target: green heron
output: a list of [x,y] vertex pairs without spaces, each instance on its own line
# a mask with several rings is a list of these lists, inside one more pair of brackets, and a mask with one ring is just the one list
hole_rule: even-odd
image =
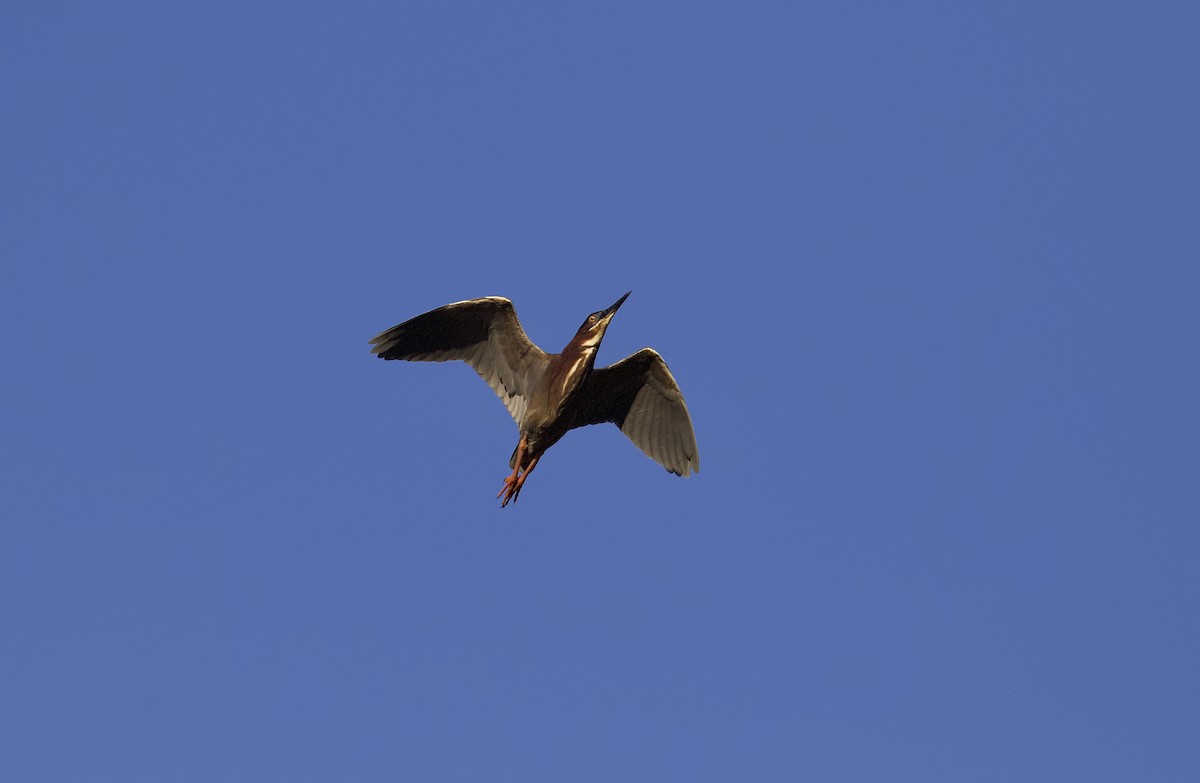
[[502,507],[514,501],[544,452],[573,428],[611,421],[648,456],[672,473],[683,477],[699,469],[698,451],[690,417],[679,387],[660,354],[647,347],[606,368],[594,369],[595,357],[610,321],[628,296],[628,292],[608,308],[589,314],[560,354],[547,354],[530,340],[520,324],[511,301],[502,297],[486,297],[453,303],[420,315],[385,331],[371,339],[373,353],[386,360],[431,361],[465,360],[502,400],[518,426],[520,437],[509,463],[512,473],[506,476],[497,498],[503,496]]

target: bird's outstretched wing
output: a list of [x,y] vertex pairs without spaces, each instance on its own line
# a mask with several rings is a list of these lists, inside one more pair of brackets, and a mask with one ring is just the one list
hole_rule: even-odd
[[652,349],[644,349],[608,367],[593,370],[580,394],[582,404],[573,423],[575,427],[608,422],[615,423],[628,438],[648,456],[674,474],[684,476],[699,469],[698,450],[690,417],[680,389],[661,356]]
[[471,366],[488,384],[504,403],[518,426],[523,422],[530,395],[548,366],[548,356],[528,338],[518,319],[511,301],[502,297],[485,297],[450,304],[420,315],[383,332],[372,339],[372,353],[389,360],[434,361],[462,360]]

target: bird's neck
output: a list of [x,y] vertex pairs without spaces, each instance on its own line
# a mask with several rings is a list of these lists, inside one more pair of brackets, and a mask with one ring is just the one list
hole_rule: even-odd
[[562,353],[563,371],[560,377],[561,388],[560,392],[561,398],[565,400],[574,394],[583,384],[593,367],[599,344],[597,339],[594,343],[569,344]]

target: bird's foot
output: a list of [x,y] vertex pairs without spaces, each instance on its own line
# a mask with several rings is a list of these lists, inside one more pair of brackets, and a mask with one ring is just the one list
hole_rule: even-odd
[[519,493],[522,482],[518,480],[517,475],[509,475],[504,477],[504,485],[496,497],[499,498],[503,496],[501,506],[505,507],[511,499],[515,503],[517,496]]

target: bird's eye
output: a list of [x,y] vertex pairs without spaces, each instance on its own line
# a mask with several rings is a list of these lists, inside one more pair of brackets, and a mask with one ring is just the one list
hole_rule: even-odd
[[595,314],[589,315],[588,322],[589,323],[595,323],[597,319]]

